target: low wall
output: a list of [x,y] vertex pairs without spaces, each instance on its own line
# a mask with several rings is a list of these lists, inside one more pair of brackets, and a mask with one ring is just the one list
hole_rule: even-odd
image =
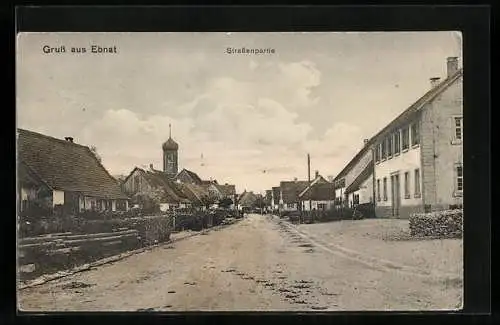
[[415,237],[427,237],[450,238],[461,238],[463,233],[463,209],[456,209],[454,210],[437,211],[428,213],[418,213],[410,215],[409,222],[410,234]]

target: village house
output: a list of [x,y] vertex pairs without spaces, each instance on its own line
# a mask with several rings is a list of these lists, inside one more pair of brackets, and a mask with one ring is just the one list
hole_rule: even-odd
[[258,200],[258,196],[254,193],[251,191],[247,191],[245,190],[238,198],[237,203],[240,210],[248,208],[253,208]]
[[462,205],[463,181],[463,153],[462,149],[463,131],[463,97],[462,93],[463,71],[458,66],[458,59],[450,56],[447,60],[447,75],[445,79],[431,78],[430,89],[412,105],[374,136],[373,154],[375,163],[373,179],[375,183],[376,213],[377,217],[395,217],[406,218],[412,213],[445,209]]
[[173,179],[177,182],[188,183],[198,185],[204,185],[212,184],[211,182],[207,183],[202,181],[202,180],[196,173],[185,168],[183,168],[179,173],[175,175]]
[[110,175],[89,147],[74,143],[72,138],[67,136],[64,140],[22,129],[18,129],[17,145],[18,149],[18,185],[19,207],[22,212],[32,207],[52,209],[57,206],[62,207],[67,213],[76,213],[89,210],[96,211],[124,211],[128,210],[129,197],[121,190],[117,180]]
[[334,195],[335,195],[333,183],[329,182],[316,171],[314,180],[305,189],[300,192],[298,196],[301,206],[301,211],[322,210],[328,210],[334,207]]
[[277,211],[279,210],[280,194],[280,187],[278,186],[276,187],[272,187],[272,193],[271,204],[271,208],[273,211]]
[[352,183],[356,181],[363,172],[366,171],[369,165],[373,165],[373,160],[371,146],[372,140],[365,139],[362,147],[359,151],[333,180],[335,191],[335,208],[338,209],[350,206],[349,205],[348,197],[346,191],[348,187],[352,188]]
[[176,183],[176,185],[184,194],[188,198],[191,203],[191,207],[202,211],[206,209],[207,204],[209,204],[209,193],[206,188],[202,186],[194,184],[188,183]]
[[123,182],[123,188],[126,193],[133,198],[134,203],[143,209],[150,208],[150,204],[158,205],[161,211],[165,211],[180,208],[186,208],[190,207],[191,203],[185,194],[177,187],[168,174],[162,171],[156,170],[150,164],[150,170],[145,170],[136,166]]
[[308,187],[309,183],[308,181],[299,181],[296,179],[292,181],[284,181],[280,182],[280,192],[279,211],[284,212],[299,211],[301,207],[300,205],[299,194]]
[[369,163],[365,168],[348,187],[345,188],[345,194],[349,207],[351,208],[359,206],[368,206],[373,207],[374,203],[373,196],[373,177],[374,167],[373,163]]

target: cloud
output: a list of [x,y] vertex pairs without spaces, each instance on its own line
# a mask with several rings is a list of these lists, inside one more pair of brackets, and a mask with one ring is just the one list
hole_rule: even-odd
[[[429,77],[444,74],[446,56],[461,55],[461,41],[452,33],[322,33],[318,34],[264,33],[217,33],[53,34],[34,34],[18,39],[17,82],[17,117],[19,126],[56,137],[73,136],[77,143],[96,146],[111,174],[127,173],[135,166],[153,164],[159,168],[162,160],[161,144],[168,138],[168,123],[173,125],[173,136],[180,146],[180,166],[194,170],[205,178],[211,177],[235,183],[239,189],[261,190],[278,185],[281,180],[307,177],[307,153],[311,154],[311,167],[326,176],[337,174],[363,145],[363,138],[371,136],[427,90]],[[84,46],[91,42],[108,43],[111,37],[120,49],[119,56],[49,56],[40,52],[40,47],[46,44],[65,44],[69,46]],[[223,52],[227,46],[259,46],[276,48],[277,56],[229,56]]]

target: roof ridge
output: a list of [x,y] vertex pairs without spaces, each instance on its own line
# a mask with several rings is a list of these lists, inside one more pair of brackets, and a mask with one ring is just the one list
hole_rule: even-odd
[[89,147],[85,145],[72,142],[52,136],[47,135],[37,132],[21,128],[17,128],[18,133],[19,131],[23,132],[42,137],[52,140],[59,141],[57,142],[64,143],[70,145],[78,146],[82,147],[89,148]]
[[463,68],[459,68],[452,76],[449,76],[441,81],[438,85],[428,90],[403,111],[394,118],[388,123],[378,132],[370,138],[369,142],[370,142],[385,131],[387,127],[391,125],[395,121],[401,117],[412,108],[422,107],[425,103],[439,94],[443,91],[462,75],[463,75]]
[[463,74],[463,68],[459,68],[453,75],[448,77],[443,80],[436,86],[428,90],[402,112],[392,119],[381,129],[371,137],[369,138],[368,143],[363,146],[358,152],[346,165],[337,175],[334,180],[344,176],[344,172],[355,162],[360,155],[370,148],[369,144],[372,144],[375,139],[385,131],[386,131],[389,126],[403,116],[410,110],[422,107],[423,105],[446,89],[457,79]]

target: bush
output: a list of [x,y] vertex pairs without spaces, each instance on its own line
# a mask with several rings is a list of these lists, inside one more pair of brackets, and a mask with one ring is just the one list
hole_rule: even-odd
[[448,210],[425,213],[412,214],[409,219],[410,236],[423,237],[429,236],[443,238],[461,238],[463,231],[463,209],[455,209],[453,210]]

